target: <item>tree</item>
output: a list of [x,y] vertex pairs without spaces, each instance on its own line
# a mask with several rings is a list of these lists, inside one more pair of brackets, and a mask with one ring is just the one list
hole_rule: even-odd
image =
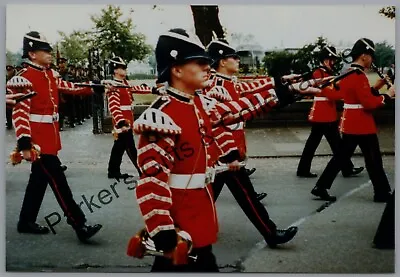
[[106,9],[102,9],[102,14],[97,16],[98,15],[91,16],[91,20],[95,23],[94,31],[89,33],[93,36],[93,42],[92,46],[96,49],[100,49],[102,59],[109,59],[113,54],[124,58],[124,60],[128,63],[133,60],[142,60],[149,54],[151,49],[150,46],[145,43],[145,35],[133,32],[135,28],[131,18],[124,21],[121,20],[122,13],[121,8],[109,4]]
[[191,8],[193,16],[196,35],[197,35],[204,46],[206,46],[212,41],[213,37],[213,31],[218,38],[225,38],[225,33],[219,19],[219,9],[217,5],[202,6],[196,5],[191,5]]
[[390,19],[394,19],[395,17],[395,6],[389,6],[385,7],[379,10],[379,13]]
[[393,48],[393,46],[388,44],[386,40],[382,42],[376,43],[375,48],[375,65],[379,68],[387,67],[394,63],[395,55],[395,51]]
[[22,50],[18,51],[20,52],[15,53],[8,50],[6,50],[6,65],[8,65],[17,66],[21,64],[22,60]]
[[85,31],[73,31],[69,36],[63,32],[59,31],[61,38],[60,42],[55,45],[60,46],[59,49],[61,57],[68,59],[68,63],[72,64],[83,63],[87,61],[90,42],[91,42],[91,38],[87,35]]
[[282,51],[275,51],[268,54],[264,57],[265,68],[267,69],[268,75],[273,76],[280,76],[288,74],[292,73],[291,72],[292,66],[292,62],[295,58],[295,54],[289,52],[289,51],[284,50]]

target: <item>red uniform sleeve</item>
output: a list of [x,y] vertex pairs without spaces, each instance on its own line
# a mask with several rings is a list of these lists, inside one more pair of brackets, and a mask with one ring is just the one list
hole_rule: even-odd
[[174,230],[174,223],[169,211],[172,205],[172,195],[168,183],[169,176],[174,164],[175,157],[172,150],[175,147],[174,136],[160,135],[162,134],[153,134],[140,135],[138,147],[138,163],[143,173],[138,183],[136,190],[136,196],[140,211],[144,219],[146,227],[151,238],[160,231],[169,230]]
[[120,107],[120,95],[118,91],[116,89],[115,91],[111,91],[107,93],[108,103],[108,107],[111,114],[113,118],[116,123],[117,124],[123,120],[124,120],[124,117]]
[[244,81],[237,83],[235,87],[238,93],[243,97],[248,94],[261,92],[266,90],[273,89],[275,85],[274,80],[274,79],[270,77],[266,77],[261,79],[255,80],[250,82]]
[[151,94],[152,92],[152,88],[147,86],[139,85],[135,86],[132,86],[131,93],[140,94]]
[[91,88],[89,87],[75,87],[74,83],[62,80],[61,78],[57,78],[57,86],[59,91],[64,94],[77,95],[91,95],[93,92]]
[[230,130],[223,126],[220,126],[216,128],[213,128],[212,132],[216,143],[220,150],[221,150],[222,154],[220,158],[221,161],[227,163],[232,162],[235,160],[239,159],[240,157],[234,138]]
[[[31,137],[30,118],[30,114],[31,100],[32,99],[28,98],[16,104],[13,109],[12,118],[13,123],[15,127],[15,132],[19,150],[27,150],[31,149]],[[13,94],[17,92],[12,89],[8,89]],[[21,92],[25,94],[29,92],[25,90]]]
[[382,94],[382,96],[374,96],[371,92],[371,88],[368,79],[365,74],[358,74],[360,75],[355,74],[354,77],[354,83],[353,87],[358,99],[365,109],[370,110],[372,110],[384,105],[385,103],[385,98]]
[[239,101],[231,101],[223,103],[217,103],[213,108],[209,110],[210,119],[213,126],[217,126],[221,124],[228,125],[249,120],[259,115],[263,112],[269,112],[272,108],[278,104],[278,100],[273,90],[263,91],[259,93],[250,94],[245,97],[239,98]]
[[[323,90],[322,88],[321,94],[314,96],[322,96],[326,97],[330,100],[342,100],[344,97],[344,90],[336,89],[335,89],[333,85],[332,86],[326,87]],[[312,78],[318,80],[327,77],[331,76],[322,69],[320,68],[313,72]],[[341,82],[336,83],[339,85],[340,83]]]

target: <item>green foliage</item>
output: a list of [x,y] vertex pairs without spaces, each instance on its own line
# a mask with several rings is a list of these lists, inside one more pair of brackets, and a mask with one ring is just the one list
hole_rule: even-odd
[[93,47],[101,50],[101,55],[103,59],[108,59],[113,55],[120,56],[127,62],[134,60],[142,60],[149,54],[151,50],[150,46],[145,43],[145,36],[140,33],[133,33],[134,27],[131,17],[124,21],[121,18],[123,14],[120,7],[109,5],[104,9],[102,9],[102,14],[91,16],[91,19],[95,25],[93,34]]
[[89,45],[91,38],[86,32],[82,31],[74,31],[69,35],[60,31],[58,32],[62,39],[58,44],[59,45],[60,57],[68,59],[68,63],[71,64],[86,63],[88,56]]
[[386,40],[382,42],[376,43],[375,48],[375,58],[376,56],[375,62],[376,66],[380,68],[387,67],[394,63],[395,55],[395,51],[393,48],[393,46],[388,44]]
[[[303,47],[295,52],[291,52],[287,50],[277,51],[272,52],[265,56],[263,61],[267,70],[269,75],[274,76],[279,76],[292,73],[303,74],[309,72],[314,69],[320,65],[319,57],[319,53],[322,48],[329,44],[326,38],[319,36],[314,43],[308,44]],[[334,71],[339,71],[342,67],[341,63],[336,63],[335,66]]]
[[267,69],[268,75],[273,76],[279,76],[289,74],[291,73],[291,66],[293,59],[294,61],[295,56],[294,54],[287,51],[274,51],[265,56],[264,60],[263,60],[265,64],[265,68]]
[[19,52],[15,53],[8,50],[6,50],[6,65],[19,66],[21,64],[22,60],[22,51],[20,50]]
[[379,13],[390,19],[394,19],[395,17],[395,6],[389,6],[385,7],[379,10]]

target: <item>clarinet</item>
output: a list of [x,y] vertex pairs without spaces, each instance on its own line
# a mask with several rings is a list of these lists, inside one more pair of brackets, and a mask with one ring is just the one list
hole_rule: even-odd
[[371,69],[376,72],[381,79],[383,79],[388,87],[389,88],[393,86],[393,84],[389,77],[389,76],[382,74],[382,72],[380,72],[376,65],[372,63],[371,65]]

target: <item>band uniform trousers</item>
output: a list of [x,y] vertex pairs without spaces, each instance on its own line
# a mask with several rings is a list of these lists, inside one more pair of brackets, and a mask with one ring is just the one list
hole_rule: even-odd
[[140,169],[137,163],[137,148],[136,150],[132,129],[124,133],[120,133],[117,138],[114,142],[111,152],[108,169],[108,173],[117,175],[121,173],[120,171],[120,167],[122,160],[123,155],[125,151],[126,151],[130,159],[134,165],[140,175]]
[[167,258],[161,257],[159,256],[155,257],[151,272],[219,272],[218,266],[216,262],[216,258],[212,252],[212,246],[210,245],[200,248],[195,248],[191,251],[190,255],[197,256],[196,262],[195,260],[189,258],[189,263],[185,265],[173,265],[172,260]]
[[276,232],[276,225],[270,218],[265,206],[257,199],[257,194],[246,171],[246,169],[242,167],[239,171],[227,171],[217,174],[213,184],[212,184],[214,196],[214,201],[216,201],[221,191],[224,184],[226,184],[228,188],[241,208],[248,218],[253,224],[265,239],[271,238]]
[[381,155],[378,138],[376,134],[357,135],[349,134],[343,134],[341,142],[340,151],[332,157],[327,166],[318,180],[316,186],[325,189],[329,190],[341,167],[341,163],[351,158],[357,146],[359,146],[363,154],[367,171],[373,186],[374,192],[376,196],[385,196],[391,189],[387,177],[383,168],[382,156]]
[[32,163],[31,168],[31,172],[28,184],[26,189],[19,220],[23,223],[36,222],[39,210],[43,200],[48,183],[49,184],[56,198],[56,199],[67,218],[67,223],[75,228],[84,225],[86,219],[84,214],[80,207],[76,204],[64,173],[61,167],[61,163],[58,157],[54,155],[48,155],[42,154],[39,160]]
[[[310,135],[307,140],[298,166],[297,173],[306,173],[310,172],[311,168],[312,160],[319,145],[321,141],[323,136],[325,136],[328,142],[333,154],[338,153],[340,145],[341,137],[338,128],[338,122],[337,121],[333,122],[312,122],[312,126]],[[343,162],[341,170],[343,174],[351,172],[354,166],[350,159]]]
[[6,123],[7,129],[12,129],[13,124],[12,123],[12,115],[13,109],[11,108],[6,107]]
[[379,224],[373,241],[375,245],[383,246],[389,248],[394,248],[395,244],[395,192],[394,190],[386,205]]

